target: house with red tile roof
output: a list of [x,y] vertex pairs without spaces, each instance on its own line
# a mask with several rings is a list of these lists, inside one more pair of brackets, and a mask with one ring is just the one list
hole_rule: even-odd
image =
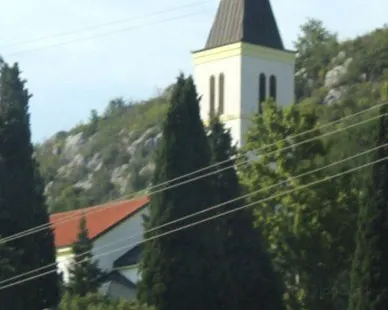
[[49,217],[55,236],[55,243],[57,251],[57,263],[59,272],[61,272],[65,283],[69,281],[69,268],[72,262],[73,256],[71,249],[72,244],[76,241],[79,230],[79,223],[83,214],[85,216],[89,235],[93,243],[93,256],[98,262],[100,268],[107,272],[107,276],[104,279],[101,288],[101,292],[106,295],[112,297],[122,297],[131,298],[135,296],[135,289],[138,278],[138,270],[137,266],[140,256],[140,247],[139,243],[143,238],[143,225],[144,219],[148,214],[148,205],[149,201],[148,197],[142,197],[129,200],[125,200],[78,210],[53,214]]

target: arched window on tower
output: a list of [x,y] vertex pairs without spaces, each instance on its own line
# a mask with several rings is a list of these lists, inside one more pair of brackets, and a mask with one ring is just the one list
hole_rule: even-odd
[[215,78],[216,77],[212,76],[210,78],[210,86],[209,84],[210,90],[210,94],[209,111],[209,116],[212,117],[214,116],[215,110]]
[[264,73],[261,73],[259,76],[259,114],[262,114],[263,111],[262,104],[266,99],[266,77]]
[[276,77],[273,75],[271,75],[269,81],[269,87],[270,97],[274,100],[276,101],[277,97],[277,92]]
[[218,114],[221,115],[224,113],[224,101],[225,85],[224,87],[225,81],[225,77],[223,73],[222,72],[219,76],[219,89],[218,100],[219,98],[218,107]]

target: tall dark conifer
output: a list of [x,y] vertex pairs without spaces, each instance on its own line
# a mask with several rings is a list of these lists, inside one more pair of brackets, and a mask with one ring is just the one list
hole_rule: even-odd
[[[0,242],[0,282],[2,283],[0,286],[5,286],[12,282],[2,282],[8,280],[15,275],[16,268],[19,263],[20,256],[15,250],[4,243]],[[1,309],[19,310],[23,310],[23,305],[18,295],[18,291],[17,287],[11,287],[0,290],[0,301]]]
[[[21,79],[18,64],[11,66],[3,63],[0,74],[0,158],[2,169],[0,176],[0,218],[2,222],[0,226],[0,235],[5,237],[38,226],[48,224],[48,216],[44,201],[42,186],[36,182],[40,179],[33,153],[33,147],[31,141],[29,107],[30,94],[25,87],[25,81]],[[40,234],[32,234],[12,241],[7,244],[21,254],[20,263],[15,268],[15,273],[19,274],[41,267],[43,262],[46,264],[55,262],[54,254],[47,257],[46,253],[55,253],[53,239],[48,231]],[[53,276],[41,278],[26,282],[17,286],[18,296],[23,296],[22,300],[24,309],[40,310],[49,303],[56,303],[49,306],[54,306],[57,302],[57,281],[54,273]],[[46,290],[49,286],[51,290]]]
[[[356,248],[352,265],[350,294],[348,310],[377,310],[388,309],[388,210],[388,160],[383,158],[388,157],[388,146],[384,146],[377,150],[376,160],[382,160],[373,165],[372,181],[369,187],[364,204],[359,208],[358,228],[356,240]],[[385,104],[380,111],[381,116],[377,144],[380,145],[388,144],[388,117],[384,114],[388,114],[388,108]]]
[[[138,287],[138,296],[141,301],[154,306],[159,310],[183,309],[187,310],[208,309],[219,309],[216,305],[216,298],[213,289],[221,283],[214,284],[212,273],[216,264],[213,254],[214,248],[211,223],[207,223],[171,234],[145,243],[143,252],[141,265],[142,279]],[[163,135],[157,155],[153,184],[159,184],[208,166],[210,162],[210,154],[206,134],[200,118],[198,96],[192,78],[180,75],[174,87],[166,119],[163,126]],[[203,178],[156,194],[151,196],[150,211],[150,218],[146,228],[150,229],[168,222],[211,206],[212,202],[212,196],[209,178]],[[145,239],[153,236],[200,219],[199,217],[172,225],[145,235]],[[189,177],[173,182],[169,182],[170,186],[189,179]]]
[[[60,287],[58,283],[59,279],[59,275],[56,273],[51,273],[39,278],[38,282],[39,294],[39,298],[42,308],[49,308],[58,305],[60,298]],[[46,229],[36,233],[36,248],[38,265],[43,266],[50,265],[56,261],[56,250],[54,244],[54,233],[52,229]],[[38,163],[34,159],[35,192],[36,206],[35,215],[37,223],[49,223],[49,216],[47,210],[44,194],[44,182],[40,175]]]
[[[237,310],[242,309],[250,310],[273,309],[280,310],[285,309],[282,299],[283,292],[281,283],[277,278],[259,231],[253,227],[253,217],[250,209],[243,209],[215,220],[216,227],[215,232],[222,243],[219,260],[219,265],[223,267],[222,277],[219,282],[218,291],[220,299],[219,303],[223,309]],[[235,168],[224,169],[234,164],[233,158],[236,154],[236,150],[232,145],[231,135],[217,117],[211,121],[209,139],[213,164],[221,163],[214,168],[220,171],[214,176],[213,190],[216,204],[227,202],[241,196],[242,194]],[[219,208],[219,213],[244,206],[244,198]]]

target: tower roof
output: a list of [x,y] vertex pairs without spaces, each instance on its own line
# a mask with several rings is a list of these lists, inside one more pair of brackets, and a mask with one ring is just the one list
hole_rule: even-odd
[[271,48],[283,50],[284,49],[282,41],[273,12],[271,7],[270,0],[221,0],[219,7],[204,49],[209,49],[228,44],[240,42],[244,42]]

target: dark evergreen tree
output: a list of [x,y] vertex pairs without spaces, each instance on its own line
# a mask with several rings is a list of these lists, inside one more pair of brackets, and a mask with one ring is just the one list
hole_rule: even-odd
[[[374,164],[372,172],[372,181],[369,186],[364,204],[360,206],[359,212],[357,237],[356,238],[356,248],[353,260],[351,275],[351,283],[348,310],[377,310],[388,309],[388,249],[387,245],[388,239],[388,161],[385,159],[388,155],[388,146],[383,146],[377,150],[376,160],[382,160]],[[380,111],[381,115],[378,138],[378,145],[383,145],[388,143],[388,109],[387,105],[383,105]]]
[[[15,268],[19,262],[20,256],[16,251],[8,246],[4,243],[0,242],[0,282],[2,282],[0,286],[5,286],[12,282],[3,282],[4,281],[11,278],[15,275]],[[18,290],[15,286],[0,290],[0,301],[1,309],[23,310],[23,305],[18,295]]]
[[[213,273],[218,263],[214,256],[214,243],[212,223],[205,223],[188,229],[179,231],[145,243],[142,253],[142,261],[141,265],[142,279],[138,286],[138,296],[140,301],[155,306],[156,310],[183,309],[187,310],[208,309],[219,309],[216,304],[217,299],[213,292],[220,283],[214,281]],[[159,184],[187,174],[210,165],[210,152],[206,135],[203,125],[200,119],[198,97],[192,78],[180,75],[173,90],[167,116],[163,126],[163,134],[156,158],[156,168],[154,173],[153,184]],[[150,229],[192,213],[205,209],[212,205],[212,198],[210,178],[203,178],[194,182],[189,182],[178,187],[151,195],[150,210],[150,217],[146,229]],[[145,239],[153,236],[187,224],[203,217],[199,216],[194,219],[190,219],[145,234]],[[170,186],[191,178],[187,177],[174,182],[169,182]]]
[[[60,294],[59,277],[57,273],[50,273],[38,279],[39,297],[41,304],[41,308],[49,308],[58,305],[60,298]],[[50,265],[56,261],[56,250],[54,244],[54,231],[50,228],[39,232],[35,234],[36,242],[36,247],[38,266],[45,266]],[[47,210],[44,194],[44,182],[39,173],[39,164],[35,160],[34,170],[35,182],[35,195],[36,207],[35,216],[38,223],[49,223],[49,216]]]
[[[29,107],[29,100],[31,96],[25,86],[25,81],[21,79],[18,64],[11,66],[3,63],[0,74],[0,159],[2,172],[0,176],[0,218],[1,222],[0,229],[0,235],[5,237],[38,226],[48,224],[48,216],[43,195],[43,187],[33,155],[33,147],[31,141]],[[18,274],[42,267],[42,263],[50,264],[55,262],[55,250],[52,235],[49,231],[38,234],[32,234],[12,241],[6,244],[16,250],[21,256],[19,262],[15,267],[15,273]],[[23,309],[40,310],[50,302],[52,307],[58,303],[57,280],[54,273],[52,276],[38,278],[21,284],[17,286],[18,295],[23,304]]]
[[93,247],[92,241],[90,239],[88,233],[85,216],[83,215],[80,221],[77,241],[72,245],[72,252],[74,256],[74,261],[69,270],[70,276],[70,280],[68,286],[69,292],[74,295],[85,296],[89,293],[96,293],[100,285],[100,279],[104,273],[98,266],[98,262],[93,259],[92,251]]
[[[218,228],[214,231],[222,241],[222,247],[218,261],[223,267],[222,277],[219,282],[220,303],[223,309],[238,310],[243,308],[247,310],[272,309],[280,310],[285,308],[283,302],[283,292],[281,283],[277,277],[259,231],[253,227],[253,217],[250,209],[243,209],[222,217],[216,220],[215,224]],[[232,145],[231,135],[217,117],[211,121],[209,139],[213,164],[221,163],[214,168],[220,171],[215,175],[213,187],[216,204],[224,203],[242,195],[237,174],[235,168],[224,169],[233,166],[236,150]],[[242,199],[219,208],[219,213],[234,209],[244,205],[245,201]]]

